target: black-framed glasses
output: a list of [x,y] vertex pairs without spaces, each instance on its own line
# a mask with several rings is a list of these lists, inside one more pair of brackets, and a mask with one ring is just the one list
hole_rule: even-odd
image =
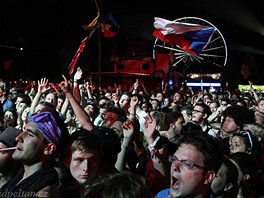
[[241,131],[237,132],[237,134],[245,136],[249,136],[248,137],[250,143],[250,147],[252,150],[253,146],[253,143],[251,135],[252,134],[248,131]]
[[193,111],[191,112],[198,113],[203,113],[201,114],[205,113],[202,111],[193,109]]
[[179,163],[179,164],[181,168],[186,168],[184,169],[189,170],[193,169],[193,167],[201,168],[205,170],[205,167],[194,163],[190,161],[186,160],[180,160],[175,156],[169,156],[168,158],[169,162],[173,163],[171,164],[175,163]]

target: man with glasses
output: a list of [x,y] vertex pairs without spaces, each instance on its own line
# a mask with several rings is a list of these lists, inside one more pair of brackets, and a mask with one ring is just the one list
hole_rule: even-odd
[[205,198],[214,197],[211,188],[211,184],[215,177],[222,163],[223,159],[223,154],[220,149],[218,140],[207,134],[205,134],[201,131],[187,135],[182,135],[179,139],[176,144],[177,149],[173,156],[169,156],[168,160],[171,162],[170,176],[171,181],[170,188],[160,191],[154,198],[165,198],[188,197],[194,197]]
[[216,132],[216,131],[213,130],[208,123],[208,118],[212,113],[209,106],[206,104],[202,102],[198,102],[200,103],[196,103],[192,112],[192,114],[191,121],[201,126],[203,131],[208,134],[214,137],[216,137],[218,136]]

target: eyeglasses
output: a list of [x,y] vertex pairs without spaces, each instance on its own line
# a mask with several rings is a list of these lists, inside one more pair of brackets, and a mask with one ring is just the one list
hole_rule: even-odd
[[195,109],[191,112],[196,113],[202,113],[203,115],[204,112],[199,110],[195,110]]
[[180,160],[175,156],[169,156],[168,158],[169,162],[173,163],[171,164],[175,163],[179,163],[181,169],[182,168],[186,170],[192,170],[194,166],[195,167],[196,167],[204,169],[206,168],[203,166],[201,166],[190,161],[186,160]]
[[239,135],[243,135],[243,136],[247,135],[250,143],[250,147],[252,150],[253,146],[253,143],[252,138],[250,132],[246,131],[242,131],[238,132]]

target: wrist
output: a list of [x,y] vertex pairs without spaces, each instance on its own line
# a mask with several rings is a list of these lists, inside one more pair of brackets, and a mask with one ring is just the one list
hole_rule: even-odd
[[160,138],[160,136],[158,136],[152,143],[148,145],[149,150],[153,150],[151,149],[155,148],[156,145]]
[[129,145],[127,144],[121,144],[121,148],[122,150],[126,150],[127,149]]

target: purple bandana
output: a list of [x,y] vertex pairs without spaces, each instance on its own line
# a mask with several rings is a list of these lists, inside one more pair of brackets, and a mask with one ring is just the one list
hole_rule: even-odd
[[32,117],[30,121],[31,122],[35,124],[35,125],[49,143],[53,143],[57,145],[58,147],[60,140],[61,136],[61,132],[55,119],[50,112],[42,112],[34,115]]

